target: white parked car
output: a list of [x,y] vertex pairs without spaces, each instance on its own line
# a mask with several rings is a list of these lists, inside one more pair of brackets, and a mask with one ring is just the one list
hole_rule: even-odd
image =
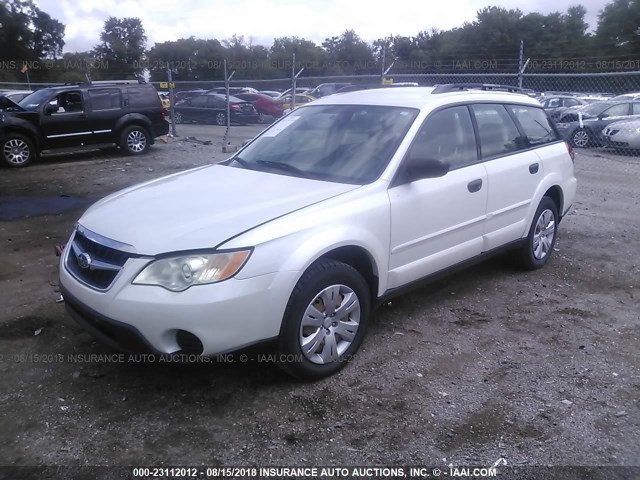
[[415,283],[455,266],[483,258],[500,250],[513,249],[520,264],[529,269],[542,267],[551,257],[559,222],[574,200],[576,185],[571,148],[562,140],[537,101],[519,93],[447,86],[369,90],[324,98],[300,108],[271,126],[228,160],[134,186],[99,201],[80,218],[61,259],[61,286],[69,311],[91,333],[109,345],[163,353],[218,354],[268,340],[277,340],[281,362],[292,373],[303,378],[320,378],[338,371],[356,351],[362,342],[373,307]]

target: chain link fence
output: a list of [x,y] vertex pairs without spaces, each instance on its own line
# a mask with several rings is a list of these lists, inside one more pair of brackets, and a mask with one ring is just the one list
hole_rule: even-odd
[[[611,153],[631,157],[640,156],[640,71],[602,73],[525,73],[520,75],[512,73],[479,73],[387,74],[384,83],[403,84],[413,84],[421,86],[433,86],[438,84],[475,83],[506,85],[523,88],[528,95],[535,96],[544,105],[563,137],[575,147],[605,150]],[[351,75],[347,76],[301,76],[296,79],[296,88],[301,89],[312,89],[323,83],[355,84],[369,87],[383,83],[383,75]],[[284,91],[292,87],[292,78],[261,79],[245,80],[233,78],[229,83],[230,88],[239,87],[252,87],[259,91]],[[175,92],[199,89],[208,90],[225,86],[224,81],[177,81],[172,83]],[[51,83],[0,83],[0,90],[33,90],[56,85]],[[158,90],[168,90],[169,83],[153,82]]]

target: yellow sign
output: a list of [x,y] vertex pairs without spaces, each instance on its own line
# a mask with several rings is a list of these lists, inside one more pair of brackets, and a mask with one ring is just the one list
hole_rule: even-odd
[[168,83],[170,82],[160,82],[160,88],[163,89],[171,88],[175,88],[175,84],[174,82]]
[[393,84],[393,80],[392,78],[386,79],[388,78],[383,78],[382,80],[382,84],[385,85],[391,85]]

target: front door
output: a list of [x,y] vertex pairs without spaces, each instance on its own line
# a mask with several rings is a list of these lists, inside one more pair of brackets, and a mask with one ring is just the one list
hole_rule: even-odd
[[428,178],[394,186],[388,190],[391,208],[391,238],[388,288],[396,288],[463,261],[481,253],[487,197],[487,175],[484,165],[478,161],[474,131],[468,107],[456,106],[439,110],[429,116],[416,136],[407,157],[442,160],[449,164],[450,170],[445,176],[438,178]]
[[41,126],[44,136],[44,149],[80,146],[89,142],[92,134],[85,108],[85,99],[81,90],[73,90],[60,93],[40,107],[41,111]]

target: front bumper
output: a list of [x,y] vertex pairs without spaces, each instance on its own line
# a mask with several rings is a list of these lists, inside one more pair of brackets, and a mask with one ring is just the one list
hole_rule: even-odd
[[164,354],[171,354],[182,351],[178,335],[186,333],[196,336],[202,346],[201,354],[212,355],[234,351],[249,345],[272,339],[278,336],[287,302],[297,279],[297,272],[278,272],[241,280],[234,278],[215,284],[194,286],[182,292],[172,292],[158,286],[134,285],[130,282],[150,260],[141,258],[130,258],[107,291],[96,290],[80,282],[70,274],[65,264],[69,248],[61,258],[60,273],[60,285],[71,315],[78,323],[97,339],[115,348]]

